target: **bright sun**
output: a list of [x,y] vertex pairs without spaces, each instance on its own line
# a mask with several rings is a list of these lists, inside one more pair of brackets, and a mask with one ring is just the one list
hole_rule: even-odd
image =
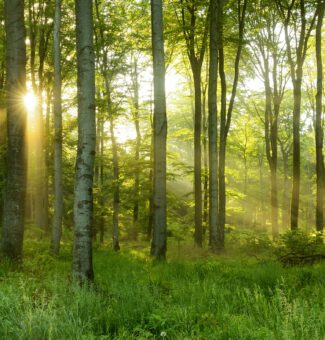
[[34,111],[37,104],[37,98],[34,94],[33,92],[27,92],[25,96],[24,97],[24,104],[28,112],[32,112]]

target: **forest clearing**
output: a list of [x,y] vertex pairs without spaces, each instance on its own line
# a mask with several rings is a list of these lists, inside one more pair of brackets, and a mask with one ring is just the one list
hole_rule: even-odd
[[325,181],[324,150],[324,24],[325,0],[0,0],[0,339],[306,339],[325,340],[325,259],[324,224]]

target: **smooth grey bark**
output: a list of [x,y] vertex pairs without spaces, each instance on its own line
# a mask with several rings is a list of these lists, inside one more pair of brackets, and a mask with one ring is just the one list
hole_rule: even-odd
[[93,216],[93,187],[94,165],[96,142],[95,85],[93,38],[92,5],[92,0],[75,0],[76,18],[77,58],[78,74],[78,145],[76,165],[75,190],[74,195],[74,217],[75,229],[73,255],[73,276],[76,281],[82,284],[94,278],[92,259],[92,238]]
[[99,229],[100,235],[100,243],[104,243],[105,226],[104,209],[105,205],[104,192],[104,140],[105,136],[104,125],[104,117],[100,117],[98,121],[99,126],[98,126],[100,134],[100,143],[99,141],[100,154],[99,152],[100,158],[99,176],[100,182],[100,210],[101,208],[100,217],[100,227],[99,225],[100,231]]
[[26,128],[26,112],[21,98],[26,91],[26,55],[25,38],[24,15],[24,0],[5,0],[4,5],[4,9],[6,40],[6,75],[7,97],[7,131],[8,145],[6,169],[6,180],[4,194],[3,229],[2,230],[2,251],[5,256],[12,259],[18,259],[22,257],[24,229],[24,206],[26,182],[25,132]]
[[153,68],[154,94],[154,108],[153,127],[154,157],[153,161],[154,165],[153,174],[153,237],[151,247],[151,255],[158,260],[163,260],[166,258],[167,236],[166,196],[166,151],[167,129],[166,101],[165,88],[165,62],[164,49],[163,26],[163,17],[162,0],[151,0],[152,40]]
[[153,193],[153,164],[154,154],[153,156],[154,150],[153,144],[154,139],[153,126],[153,103],[151,103],[150,118],[151,133],[150,154],[150,163],[149,180],[150,186],[149,203],[148,215],[147,236],[147,241],[151,240],[152,235],[153,231],[153,218],[154,214]]
[[218,245],[218,168],[218,147],[217,143],[218,135],[217,99],[217,85],[218,63],[218,0],[210,0],[210,42],[209,81],[208,95],[209,123],[209,188],[209,220],[210,242],[211,249],[215,251]]
[[322,52],[322,29],[325,6],[324,0],[319,0],[317,7],[316,41],[316,51],[317,73],[317,83],[316,106],[315,136],[316,152],[316,174],[317,178],[316,182],[317,186],[316,212],[316,231],[322,232],[324,228],[324,207],[325,185],[325,175],[323,151],[323,147],[324,133],[322,125],[323,103],[323,75]]
[[60,38],[61,16],[61,0],[56,0],[55,5],[54,30],[54,39],[53,43],[54,47],[54,118],[54,162],[54,213],[52,231],[52,251],[55,255],[59,254],[62,229],[63,198],[62,185],[62,115],[61,92],[61,59]]
[[[209,173],[208,164],[208,122],[206,109],[207,95],[207,84],[204,85],[202,92],[202,130],[203,134],[202,138],[203,154],[203,214],[202,223],[203,221],[202,230],[203,236],[205,235],[208,227],[208,216],[209,194],[209,178],[208,171]],[[208,71],[207,76],[208,78]]]

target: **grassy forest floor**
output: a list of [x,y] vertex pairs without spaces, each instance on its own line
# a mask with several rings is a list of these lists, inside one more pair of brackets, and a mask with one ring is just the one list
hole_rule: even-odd
[[153,264],[148,257],[148,244],[136,247],[131,244],[122,244],[122,251],[117,254],[104,247],[97,247],[94,252],[95,285],[89,289],[78,287],[71,282],[71,243],[64,244],[60,255],[57,259],[48,255],[47,241],[25,241],[25,259],[19,271],[15,270],[6,262],[0,262],[0,339],[181,339],[325,339],[325,263],[298,267],[284,268],[274,260],[246,256],[242,253],[213,256],[206,250],[195,250],[189,245],[169,244],[169,258],[166,264]]

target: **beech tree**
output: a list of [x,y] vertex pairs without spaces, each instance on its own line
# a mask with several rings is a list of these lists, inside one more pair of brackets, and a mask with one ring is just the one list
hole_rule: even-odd
[[153,172],[153,237],[151,247],[151,255],[158,260],[162,260],[166,259],[167,235],[166,196],[166,149],[167,127],[166,105],[165,86],[165,66],[164,49],[163,26],[163,19],[162,0],[151,0],[152,32],[153,75],[154,87],[154,95],[153,140],[154,149]]
[[78,144],[76,166],[75,188],[74,197],[74,221],[75,227],[73,257],[73,275],[76,280],[81,283],[85,283],[94,278],[92,259],[92,238],[93,216],[93,182],[95,150],[96,146],[95,101],[95,74],[94,61],[93,38],[92,0],[76,0],[75,4],[76,14],[77,61],[78,71]]
[[2,250],[5,256],[12,259],[17,259],[21,258],[22,254],[24,230],[24,205],[26,182],[25,138],[26,116],[26,111],[23,105],[23,97],[26,91],[26,57],[25,38],[24,15],[24,0],[4,0],[5,9],[4,13],[6,38],[7,45],[6,52],[7,116],[7,135],[8,141],[6,171],[6,181],[4,195],[4,206],[2,236]]
[[210,0],[210,50],[209,73],[209,95],[208,99],[209,113],[209,203],[210,201],[209,210],[209,219],[210,241],[211,247],[214,251],[217,247],[218,237],[217,239],[218,227],[218,151],[217,144],[218,134],[217,99],[217,85],[218,63],[218,0]]
[[52,230],[52,252],[57,255],[59,253],[62,227],[63,199],[62,186],[62,116],[61,93],[61,57],[60,38],[61,16],[61,0],[56,0],[55,7],[54,30],[54,38],[53,36],[54,45],[54,117],[55,138],[54,145],[54,214]]
[[[189,62],[190,62],[194,86],[194,185],[195,207],[195,226],[194,241],[197,246],[202,247],[203,238],[202,221],[202,178],[201,180],[202,168],[201,136],[202,130],[202,78],[201,80],[202,66],[206,50],[209,23],[208,16],[205,6],[202,7],[201,1],[180,0],[181,13],[179,19],[186,44],[186,50]],[[204,12],[203,29],[197,27],[200,25],[199,19]],[[197,34],[200,29],[202,30],[202,34]]]
[[317,78],[316,110],[315,129],[316,158],[316,172],[317,180],[316,191],[317,189],[316,198],[316,230],[322,233],[324,226],[324,207],[325,185],[325,174],[323,150],[323,145],[324,135],[322,123],[323,105],[323,75],[322,52],[322,30],[325,6],[325,2],[323,0],[319,0],[317,6],[316,45],[316,56]]

